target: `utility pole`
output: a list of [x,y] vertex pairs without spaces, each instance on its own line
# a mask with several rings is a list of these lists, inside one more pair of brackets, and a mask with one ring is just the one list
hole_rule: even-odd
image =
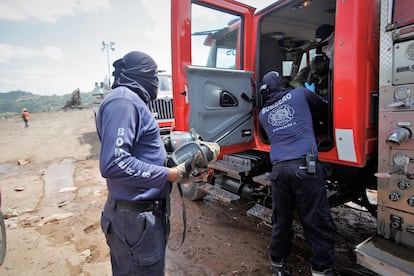
[[107,81],[108,86],[108,90],[109,90],[111,86],[110,81],[111,74],[110,71],[110,65],[109,50],[110,50],[114,51],[115,49],[114,44],[115,46],[115,42],[110,41],[112,42],[107,43],[104,41],[102,41],[102,51],[105,51],[106,49],[107,56],[108,74]]

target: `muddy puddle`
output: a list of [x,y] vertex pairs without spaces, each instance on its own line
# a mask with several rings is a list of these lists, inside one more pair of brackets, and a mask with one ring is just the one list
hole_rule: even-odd
[[71,199],[73,199],[76,195],[76,188],[74,184],[73,177],[75,169],[73,160],[66,159],[58,163],[54,163],[49,166],[44,172],[44,194],[38,206],[39,212],[42,217],[49,217],[49,216],[63,213],[61,208],[67,205]]

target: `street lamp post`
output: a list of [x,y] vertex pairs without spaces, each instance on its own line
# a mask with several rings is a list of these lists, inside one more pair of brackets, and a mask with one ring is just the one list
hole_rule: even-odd
[[114,51],[115,49],[114,44],[115,46],[115,42],[110,41],[112,42],[107,43],[104,41],[102,41],[102,51],[105,51],[106,49],[107,56],[108,74],[107,83],[108,81],[108,91],[110,88],[110,75],[111,77],[110,69],[110,65],[109,50],[110,50]]

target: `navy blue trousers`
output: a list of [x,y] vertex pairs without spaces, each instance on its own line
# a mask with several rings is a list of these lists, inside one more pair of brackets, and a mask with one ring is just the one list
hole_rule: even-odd
[[271,174],[272,187],[273,213],[272,217],[273,221],[272,234],[270,245],[270,252],[271,258],[275,261],[279,261],[287,258],[291,250],[292,244],[292,224],[295,210],[297,210],[304,232],[305,238],[311,243],[311,264],[313,269],[319,271],[335,267],[335,246],[334,235],[336,231],[336,227],[331,214],[326,192],[325,183],[326,176],[320,163],[317,163],[317,173],[313,174],[308,173],[297,164],[286,164],[274,165]]
[[110,255],[112,268],[112,272],[114,276],[126,275],[130,276],[141,275],[152,275],[157,276],[165,275],[165,260],[167,219],[166,212],[162,211],[158,213],[133,211],[121,209],[115,209],[111,202],[106,202],[101,218],[101,227],[110,250]]

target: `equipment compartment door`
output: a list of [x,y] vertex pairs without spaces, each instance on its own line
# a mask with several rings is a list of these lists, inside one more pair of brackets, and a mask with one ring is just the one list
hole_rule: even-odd
[[252,110],[251,79],[253,72],[240,70],[220,69],[206,67],[186,66],[186,74],[188,82],[188,96],[190,109],[189,122],[189,129],[193,128],[198,132],[204,140],[217,142],[221,146],[225,146],[249,142],[253,137],[254,126]]

